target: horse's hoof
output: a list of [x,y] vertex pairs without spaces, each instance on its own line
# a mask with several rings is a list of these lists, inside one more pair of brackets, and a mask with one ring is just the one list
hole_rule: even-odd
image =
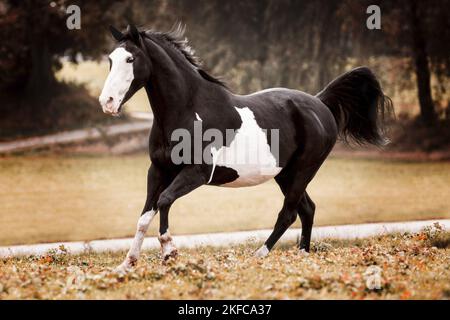
[[178,254],[178,250],[174,247],[172,247],[170,251],[164,252],[162,255],[162,259],[163,263],[166,263],[170,261],[171,260],[175,260],[177,258]]
[[136,257],[132,255],[133,256],[127,256],[125,260],[117,267],[114,270],[115,273],[124,274],[125,274],[131,271],[137,264],[137,259]]
[[158,238],[160,242],[161,246],[161,255],[163,263],[165,263],[170,260],[176,258],[178,254],[178,252],[172,241],[172,237],[170,235],[169,231],[165,231],[167,232],[159,236]]
[[303,257],[308,257],[310,253],[304,249],[299,249],[299,255]]
[[120,275],[124,275],[131,271],[132,267],[125,263],[122,263],[122,264],[116,267],[113,271],[113,272],[118,274]]
[[264,245],[258,249],[254,254],[255,257],[262,258],[268,255],[269,251],[269,250],[266,245]]

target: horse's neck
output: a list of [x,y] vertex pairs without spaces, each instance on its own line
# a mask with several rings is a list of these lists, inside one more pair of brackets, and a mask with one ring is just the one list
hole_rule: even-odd
[[192,66],[184,66],[181,68],[167,68],[155,70],[154,74],[146,87],[147,93],[154,116],[158,126],[169,135],[173,130],[178,128],[185,123],[185,118],[195,117],[195,103],[199,103],[197,98],[206,92],[214,92],[215,95],[227,95],[226,90],[218,87],[218,85],[210,82],[202,78]]
[[227,90],[203,78],[193,65],[186,60],[172,54],[162,47],[155,45],[151,42],[148,42],[148,52],[152,52],[151,60],[152,64],[152,73],[146,89],[157,127],[162,131],[164,136],[170,135],[172,131],[186,124],[186,120],[195,117],[195,111],[198,108],[206,108],[198,105],[203,103],[202,97],[214,95],[218,100],[223,101],[229,94]]
[[175,69],[173,66],[156,69],[154,73],[146,87],[147,93],[154,116],[160,124],[165,127],[170,127],[174,125],[177,119],[188,111],[189,107],[189,103],[196,92],[192,89],[199,85],[195,83],[197,79],[184,70]]

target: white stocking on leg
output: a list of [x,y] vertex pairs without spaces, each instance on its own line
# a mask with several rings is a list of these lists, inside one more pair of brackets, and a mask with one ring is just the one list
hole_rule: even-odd
[[136,265],[139,257],[141,248],[145,235],[152,220],[156,213],[156,211],[152,210],[144,213],[139,219],[137,225],[137,230],[131,247],[124,261],[121,265],[117,267],[116,271],[125,272],[129,270]]
[[163,262],[176,257],[178,253],[177,250],[172,241],[172,238],[168,230],[163,234],[158,237],[161,245],[161,255]]

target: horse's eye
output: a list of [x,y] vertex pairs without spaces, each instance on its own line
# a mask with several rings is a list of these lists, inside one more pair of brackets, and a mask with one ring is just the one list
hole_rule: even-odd
[[134,61],[134,57],[128,57],[126,60],[127,63],[132,63]]

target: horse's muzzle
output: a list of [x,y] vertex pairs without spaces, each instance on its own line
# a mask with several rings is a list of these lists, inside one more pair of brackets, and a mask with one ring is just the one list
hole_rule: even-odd
[[104,97],[100,96],[99,101],[102,107],[102,109],[105,114],[109,114],[114,116],[118,116],[121,110],[122,104],[121,106],[120,102],[119,100],[119,105],[117,108],[117,104],[113,97],[108,97],[106,100]]

